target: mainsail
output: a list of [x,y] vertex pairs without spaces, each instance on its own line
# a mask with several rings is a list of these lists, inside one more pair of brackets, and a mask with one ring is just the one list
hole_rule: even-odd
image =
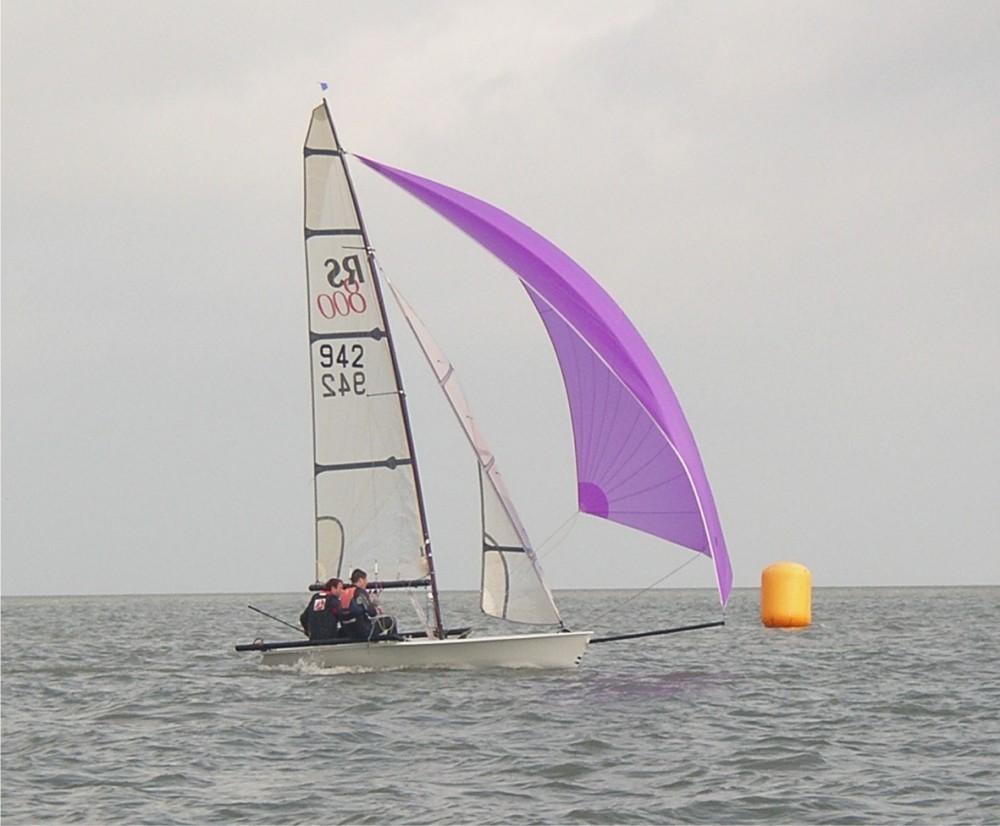
[[495,458],[478,427],[452,365],[415,312],[396,287],[386,281],[394,296],[477,457],[480,476],[482,511],[483,549],[481,595],[481,607],[484,613],[510,621],[537,624],[562,624],[554,599],[544,580],[539,562],[497,466]]
[[419,579],[433,573],[417,471],[399,374],[371,252],[341,149],[325,102],[314,109],[304,148],[305,198],[305,241],[309,299],[315,474],[316,577],[320,580],[345,573],[344,565],[362,567],[384,579]]
[[639,529],[709,556],[713,561],[720,598],[724,606],[731,590],[732,572],[715,503],[692,433],[674,393],[654,355],[626,315],[595,280],[564,252],[511,215],[474,197],[434,181],[358,156],[359,160],[422,201],[507,264],[521,279],[549,332],[565,382],[573,426],[578,482],[578,504],[582,511]]

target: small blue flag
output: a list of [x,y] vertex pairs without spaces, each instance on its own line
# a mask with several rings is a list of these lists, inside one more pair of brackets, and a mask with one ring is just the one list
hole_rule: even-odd
[[327,91],[328,89],[328,84],[325,82],[320,82],[321,90],[323,91]]

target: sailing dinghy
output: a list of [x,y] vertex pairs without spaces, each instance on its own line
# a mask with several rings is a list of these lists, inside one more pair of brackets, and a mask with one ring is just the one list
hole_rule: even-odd
[[[397,641],[255,641],[236,650],[261,652],[264,664],[357,668],[576,667],[594,633],[567,629],[543,577],[539,561],[450,364],[410,306],[378,270],[342,146],[325,100],[313,110],[304,148],[306,269],[308,281],[314,447],[315,571],[317,582],[344,575],[355,566],[383,573],[375,588],[403,588],[424,598],[420,629]],[[685,416],[658,362],[633,325],[602,287],[566,254],[514,217],[466,193],[360,156],[353,157],[421,201],[503,261],[520,280],[549,335],[564,380],[573,431],[580,511],[638,529],[711,558],[723,609],[731,589],[732,573],[712,492]],[[481,497],[481,611],[507,622],[554,627],[550,631],[479,637],[445,628],[409,414],[385,304],[386,286],[390,289],[478,459]]]

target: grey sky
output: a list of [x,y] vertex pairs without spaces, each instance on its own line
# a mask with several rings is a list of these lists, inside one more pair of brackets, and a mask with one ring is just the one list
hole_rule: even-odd
[[[817,585],[1000,584],[1000,423],[1000,5],[993,3],[330,2],[5,2],[2,33],[3,170],[2,323],[2,584],[3,594],[298,590],[312,575],[310,407],[301,221],[301,143],[323,79],[347,148],[475,193],[527,221],[582,263],[622,305],[660,358],[690,421],[713,486],[739,586],[755,585],[767,563],[790,558],[810,567]],[[424,318],[455,363],[535,543],[542,544],[573,511],[572,446],[558,372],[543,331],[514,278],[407,197],[356,165],[362,205],[382,266]],[[410,378],[436,551],[445,589],[477,585],[475,474],[439,398]],[[628,585],[648,585],[688,558],[689,553],[583,516],[542,550],[553,587],[599,587],[624,565]],[[711,585],[708,561],[699,559],[669,582]]]

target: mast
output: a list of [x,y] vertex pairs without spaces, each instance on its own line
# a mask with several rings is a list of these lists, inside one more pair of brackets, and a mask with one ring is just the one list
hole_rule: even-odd
[[[421,545],[420,551],[426,563],[433,604],[435,633],[438,638],[444,638],[444,633],[432,549],[430,541],[423,495],[416,459],[410,419],[394,344],[385,306],[374,252],[361,213],[355,189],[346,160],[346,154],[339,141],[327,100],[323,97],[323,107],[333,139],[334,150],[322,150],[322,154],[335,155],[339,160],[362,241],[372,286],[377,299],[379,319],[384,336],[392,372],[395,382],[397,402],[409,458],[406,462],[412,474]],[[317,556],[319,552],[321,540],[319,535],[321,520],[325,518],[319,512],[319,484],[317,480]],[[395,469],[396,458],[391,456],[385,463],[369,463]],[[318,429],[314,404],[314,452],[316,447]],[[307,147],[305,151],[306,159],[319,151]],[[317,462],[317,477],[324,468]],[[308,240],[310,232],[307,218],[306,235]],[[372,337],[378,339],[378,330],[372,332]],[[329,350],[327,358],[331,361],[333,350]],[[311,340],[316,338],[311,330]]]

